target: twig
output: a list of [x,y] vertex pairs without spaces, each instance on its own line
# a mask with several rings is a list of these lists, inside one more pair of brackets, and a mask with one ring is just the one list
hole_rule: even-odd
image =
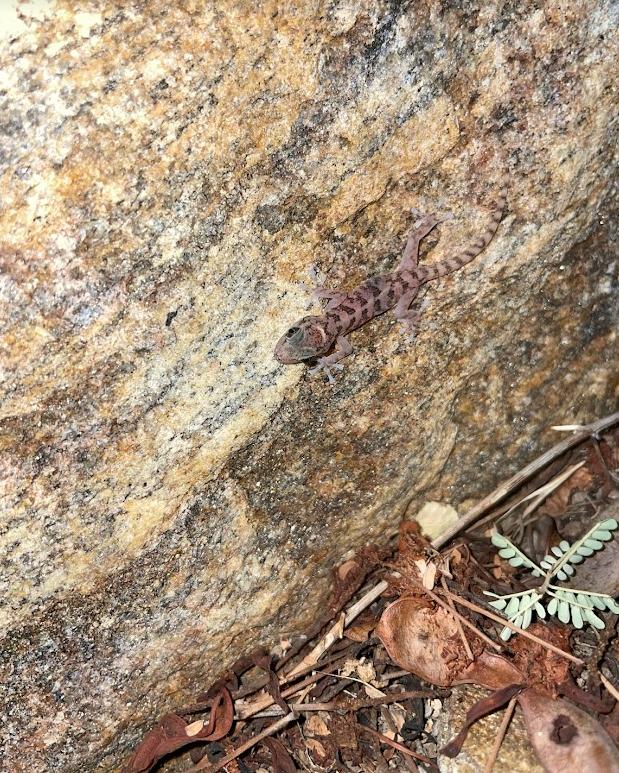
[[344,628],[349,625],[358,615],[375,601],[388,587],[388,582],[382,581],[371,589],[344,614],[329,630],[320,641],[306,657],[302,660],[289,672],[285,676],[282,681],[287,682],[296,676],[305,669],[310,668],[317,663],[324,652],[336,641],[342,637]]
[[318,670],[317,669],[316,673],[321,674],[325,676],[330,676],[336,679],[345,680],[349,682],[356,682],[363,685],[367,688],[375,690],[381,693],[381,697],[385,695],[381,690],[365,680],[347,675],[346,676],[334,673],[329,673]]
[[[269,693],[257,698],[253,703],[237,708],[237,718],[246,719],[271,706],[276,701]],[[336,676],[334,673],[330,672],[319,671],[307,676],[304,680],[289,687],[281,690],[282,697],[287,698],[300,692],[309,686],[316,683],[325,676]],[[331,665],[334,669],[343,661],[350,659],[351,655],[350,651],[343,654],[341,653],[334,657],[321,663],[321,667]],[[352,648],[353,657],[357,654],[362,645],[358,644]],[[304,670],[306,671],[313,670],[312,666]]]
[[437,767],[432,760],[422,755],[415,753],[402,744],[399,743],[390,739],[386,736],[379,732],[359,723],[356,724],[358,728],[377,738],[380,742],[398,750],[404,754],[408,755],[422,762],[429,767],[437,771]]
[[386,581],[382,581],[365,593],[363,597],[350,607],[346,613],[344,622],[345,626],[351,625],[349,624],[388,588],[388,584]]
[[523,503],[529,500],[533,500],[525,509],[520,518],[524,519],[532,512],[556,489],[586,463],[586,459],[580,462],[569,467],[546,483],[518,501],[518,502],[510,507],[497,521],[506,517]]
[[[468,657],[471,662],[475,659],[474,658],[472,651],[465,634],[462,623],[461,616],[455,608],[452,600],[448,598],[448,605],[454,617],[465,649]],[[444,590],[448,590],[447,584],[445,578],[441,575],[441,585]]]
[[566,451],[605,429],[619,422],[619,411],[584,427],[583,430],[553,446],[510,478],[502,483],[492,492],[466,513],[451,527],[439,537],[433,541],[432,546],[438,550],[456,535],[473,523],[485,512],[503,499],[526,480],[554,459]]
[[[382,697],[377,698],[353,699],[338,701],[303,703],[293,703],[289,704],[290,709],[300,713],[322,711],[353,712],[365,708],[379,706],[394,702],[398,702],[416,698],[432,699],[443,694],[436,691],[422,691],[418,690],[386,694]],[[279,707],[274,707],[272,710],[255,715],[254,718],[262,718],[283,715],[283,710]],[[410,671],[405,673],[410,676]]]
[[498,616],[484,608],[452,593],[448,591],[445,593],[452,598],[456,603],[471,609],[506,627],[510,628],[513,632],[523,636],[564,657],[569,660],[580,665],[584,665],[584,661],[579,658],[568,653],[529,632],[518,627],[505,618]]
[[380,679],[384,681],[390,681],[396,678],[399,678],[403,676],[410,676],[410,671],[403,669],[398,670],[386,672],[380,675]]
[[289,724],[295,717],[295,713],[291,712],[280,719],[244,743],[231,753],[211,766],[210,761],[206,758],[193,767],[189,769],[189,773],[200,770],[208,770],[208,773],[214,773],[227,765],[239,756],[254,746],[264,738],[274,734]]
[[615,700],[619,701],[619,692],[615,686],[609,681],[601,671],[598,672],[601,681],[609,692],[615,699]]
[[[481,631],[470,621],[462,615],[438,595],[431,591],[424,589],[427,594],[439,605],[472,630],[490,646],[497,651],[501,651],[502,647]],[[446,587],[445,590],[446,595],[452,599],[456,599],[460,598],[452,594]],[[471,657],[472,661],[475,658]]]
[[576,471],[587,462],[583,461],[568,468],[545,484],[537,488],[527,495],[523,497],[495,518],[496,514],[490,513],[476,523],[476,529],[480,529],[483,525],[494,518],[496,526],[522,504],[531,499],[535,500],[527,506],[519,518],[519,527],[522,529],[526,524],[525,520],[530,513],[534,511],[543,500],[547,497]]
[[336,621],[313,649],[287,673],[281,677],[281,681],[285,683],[296,677],[301,672],[316,665],[322,654],[331,647],[334,643],[342,638],[345,625],[345,617],[344,613],[340,613]]
[[[238,707],[236,717],[240,719],[247,719],[253,716],[274,704],[275,700],[269,693],[259,698],[250,705]],[[307,677],[301,682],[286,689],[281,691],[282,698],[286,698],[319,681],[323,678],[324,673],[316,673]]]
[[506,709],[489,758],[484,768],[484,773],[492,773],[499,751],[507,731],[508,726],[512,718],[518,698],[517,694],[510,701]]
[[[351,711],[356,711],[362,708],[377,706],[381,706],[388,703],[401,701],[416,698],[433,698],[437,696],[437,691],[431,691],[413,690],[390,693],[386,693],[379,697],[368,697],[356,699],[351,698],[346,700],[336,701],[321,704],[324,710]],[[312,708],[320,704],[316,703],[305,704],[306,708]]]

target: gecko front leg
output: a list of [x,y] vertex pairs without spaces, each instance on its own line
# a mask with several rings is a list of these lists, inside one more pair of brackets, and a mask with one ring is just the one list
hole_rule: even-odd
[[406,335],[406,340],[411,343],[414,339],[424,311],[428,304],[427,296],[417,309],[408,309],[402,316],[397,318],[403,328]]
[[335,379],[331,371],[333,369],[342,370],[343,366],[340,361],[351,354],[353,352],[353,348],[349,341],[343,336],[338,336],[335,343],[335,349],[330,355],[319,358],[316,366],[310,369],[311,375],[317,375],[323,370],[326,374],[330,384],[334,383]]

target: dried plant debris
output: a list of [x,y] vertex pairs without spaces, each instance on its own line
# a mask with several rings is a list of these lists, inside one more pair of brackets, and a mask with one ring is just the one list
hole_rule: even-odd
[[[564,441],[510,480],[459,521],[469,528],[482,517],[475,530],[447,543],[437,539],[431,545],[415,522],[404,521],[394,548],[368,548],[336,569],[332,599],[304,637],[243,657],[205,691],[196,690],[196,702],[164,715],[145,735],[124,768],[125,773],[172,770],[292,773],[296,771],[438,771],[441,758],[457,756],[481,717],[503,710],[500,730],[487,754],[485,772],[492,769],[515,708],[521,709],[531,745],[547,771],[619,772],[619,691],[619,653],[615,596],[619,587],[615,533],[619,512],[619,432],[608,429],[613,423],[607,417],[589,434],[579,427],[579,442]],[[432,731],[449,689],[461,684],[474,684],[489,691],[470,707],[455,737],[441,749]]]

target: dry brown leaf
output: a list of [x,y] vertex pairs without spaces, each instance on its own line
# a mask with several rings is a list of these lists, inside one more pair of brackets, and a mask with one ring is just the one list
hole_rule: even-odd
[[[218,687],[210,699],[211,713],[207,726],[201,720],[189,724],[181,717],[173,713],[163,716],[155,726],[145,735],[123,770],[127,773],[146,773],[165,756],[189,745],[195,745],[196,741],[206,742],[220,740],[227,735],[232,726],[234,718],[234,705],[229,690],[219,682]],[[191,733],[186,732],[189,726]]]
[[[448,611],[440,607],[433,609],[426,606],[417,597],[404,597],[387,607],[375,632],[382,641],[389,655],[394,662],[429,682],[445,687],[463,683],[473,683],[495,690],[514,684],[541,686],[550,692],[565,680],[568,672],[567,660],[540,645],[523,638],[516,639],[512,645],[514,656],[513,661],[484,648],[478,639],[471,640],[475,656],[473,663],[466,657],[454,618]],[[529,630],[553,645],[562,648],[566,646],[566,629],[533,624]]]
[[573,494],[577,491],[587,491],[591,486],[594,481],[594,476],[586,465],[577,470],[547,498],[542,509],[551,516],[558,517],[564,514],[568,508]]
[[323,760],[326,758],[327,754],[325,747],[321,742],[314,738],[305,738],[305,744],[309,754],[311,751],[311,757],[316,758]]
[[358,570],[358,562],[352,559],[345,562],[338,566],[336,571],[339,579],[344,583],[350,573]]
[[449,557],[451,562],[456,565],[461,564],[463,560],[463,556],[461,550],[457,548],[452,549]]
[[549,773],[569,773],[573,771],[582,771],[588,773],[619,773],[619,753],[610,737],[597,721],[588,714],[567,701],[553,699],[537,691],[530,689],[519,695],[519,702],[523,711],[529,737],[541,762]]
[[[518,697],[532,743],[541,762],[550,773],[567,773],[571,771],[585,771],[589,773],[619,773],[619,754],[610,737],[596,720],[566,701],[554,699],[551,695],[525,685],[543,685],[549,693],[566,678],[568,671],[567,661],[537,645],[519,638],[515,644],[514,662],[487,650],[478,651],[473,662],[469,663],[463,655],[461,644],[453,617],[441,607],[430,608],[414,597],[403,597],[386,608],[376,632],[394,662],[425,680],[446,687],[456,684],[471,682],[496,691],[470,710],[472,723],[487,710],[491,710],[502,693],[522,690]],[[555,646],[565,646],[566,631],[558,628],[548,628],[545,636],[555,640]],[[458,754],[459,745],[466,735],[467,725],[446,749],[453,747],[452,754]],[[539,636],[544,633],[543,626],[539,626]]]
[[327,736],[331,734],[331,731],[325,721],[317,714],[311,714],[305,722],[303,726],[305,734],[311,736]]
[[[449,686],[454,683],[454,664],[456,673],[460,670],[457,666],[458,658],[453,658],[461,647],[458,628],[452,615],[440,608],[432,609],[421,603],[419,599],[412,597],[404,597],[388,606],[384,611],[375,634],[380,638],[392,660],[399,665],[436,685]],[[462,665],[469,663],[462,657]]]
[[353,641],[360,642],[366,641],[371,633],[377,625],[378,621],[377,617],[368,610],[364,613],[352,624],[345,629],[345,637]]

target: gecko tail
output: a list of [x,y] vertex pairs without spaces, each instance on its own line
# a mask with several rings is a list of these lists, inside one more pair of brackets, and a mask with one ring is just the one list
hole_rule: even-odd
[[459,269],[471,261],[485,249],[492,239],[498,228],[503,216],[507,200],[507,191],[503,189],[494,202],[490,223],[484,232],[464,250],[436,264],[427,266],[419,266],[417,270],[419,279],[423,283],[442,277]]

